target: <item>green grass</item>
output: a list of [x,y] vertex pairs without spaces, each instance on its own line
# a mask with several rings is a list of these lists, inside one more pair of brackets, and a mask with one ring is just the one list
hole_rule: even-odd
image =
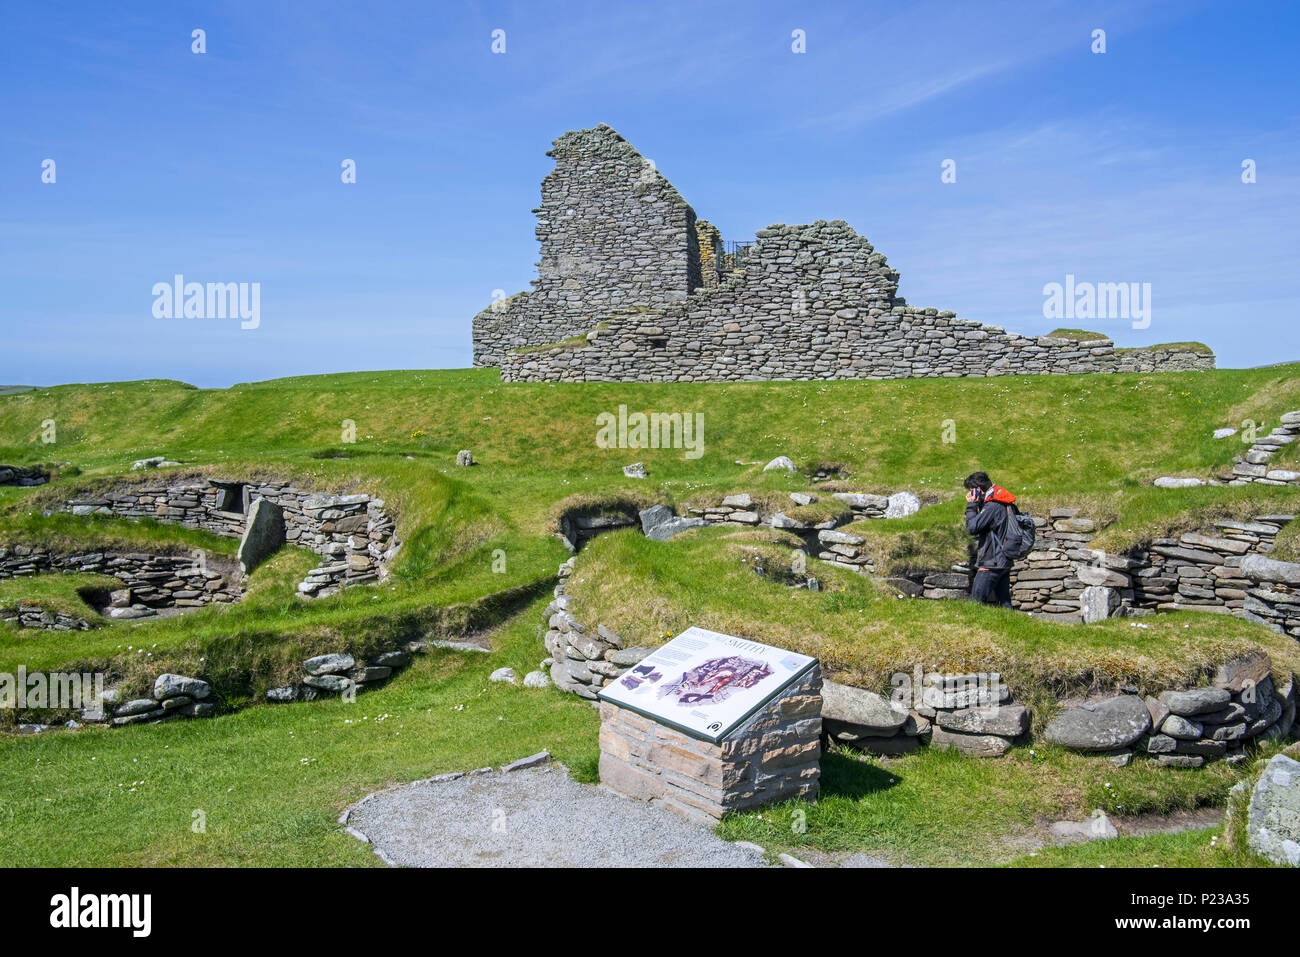
[[[337,809],[376,786],[451,769],[485,765],[548,747],[589,778],[595,773],[595,718],[587,705],[560,695],[494,687],[478,697],[493,666],[531,670],[542,655],[537,618],[564,550],[553,534],[561,508],[707,502],[744,490],[774,505],[794,491],[815,491],[822,501],[785,514],[817,520],[842,511],[829,492],[913,490],[932,506],[905,520],[858,524],[882,571],[922,571],[964,556],[959,482],[971,470],[986,469],[1034,514],[1065,504],[1111,524],[1094,545],[1111,550],[1220,519],[1299,510],[1300,489],[1275,487],[1152,489],[1159,474],[1210,476],[1229,467],[1242,442],[1210,438],[1216,427],[1269,422],[1300,405],[1300,368],[1195,373],[909,381],[703,384],[501,384],[495,370],[367,372],[291,378],[208,390],[169,380],[46,387],[0,396],[0,462],[53,465],[49,486],[0,489],[0,547],[21,542],[75,550],[107,543],[145,549],[234,551],[235,541],[162,525],[40,514],[68,497],[131,482],[174,481],[206,475],[243,479],[290,477],[302,488],[369,491],[385,499],[404,543],[386,584],[306,602],[293,589],[317,556],[290,546],[254,572],[244,601],[165,620],[112,624],[89,632],[24,634],[0,628],[0,671],[92,665],[134,689],[164,668],[209,676],[227,713],[210,721],[0,739],[7,800],[0,809],[0,842],[9,863],[371,863],[367,850],[336,833]],[[1194,680],[1207,665],[1245,646],[1267,646],[1278,665],[1295,666],[1296,643],[1237,620],[1191,614],[1074,629],[963,603],[903,601],[859,578],[809,563],[835,592],[805,593],[757,580],[747,561],[780,562],[792,543],[781,535],[708,528],[659,544],[622,532],[596,539],[578,559],[573,592],[578,611],[648,644],[691,623],[765,638],[819,654],[830,674],[878,688],[900,664],[1002,670],[1030,703],[1050,688]],[[1096,759],[1021,750],[992,763],[928,752],[888,766],[904,783],[886,788],[844,756],[829,758],[817,840],[829,847],[888,850],[917,863],[1015,859],[1015,839],[1041,815],[1101,802]],[[359,652],[411,637],[475,635],[505,620],[494,655],[463,660],[438,651],[352,707],[334,701],[244,708],[310,654],[343,647]],[[596,446],[597,414],[628,410],[703,413],[704,456],[688,460],[680,449],[609,449]],[[1131,808],[1221,803],[1227,769],[1188,774],[1147,767],[1114,772]],[[8,600],[72,599],[78,583],[41,577],[3,585]],[[162,453],[185,466],[130,474],[131,461]],[[1280,535],[1277,557],[1300,558],[1300,525]],[[788,454],[800,473],[762,472],[763,462]],[[210,811],[206,837],[189,832],[191,809]],[[470,721],[450,707],[471,701],[493,706]],[[814,487],[812,471],[837,465],[840,479]],[[745,816],[723,827],[730,836],[766,823]],[[625,479],[620,467],[641,460],[650,479]],[[474,468],[453,465],[460,448],[474,450]],[[53,419],[57,441],[42,442],[43,422]],[[373,721],[344,725],[354,706]],[[1294,446],[1275,457],[1279,464],[1300,460]],[[128,797],[129,780],[149,780]]]
[[[1221,805],[1232,785],[1248,772],[1219,763],[1190,773],[1139,759],[1125,768],[1114,768],[1106,759],[1075,754],[1050,746],[1014,749],[1001,760],[978,759],[939,749],[924,749],[913,755],[888,759],[872,758],[839,748],[822,758],[821,795],[815,804],[793,801],[724,819],[718,830],[725,839],[754,841],[772,852],[788,852],[798,857],[811,850],[837,855],[861,851],[894,863],[924,866],[962,866],[1010,863],[1031,865],[1061,857],[1060,864],[1087,864],[1086,855],[1142,867],[1143,855],[1158,859],[1162,840],[1178,844],[1177,836],[1159,835],[1093,843],[1086,848],[1044,849],[1031,859],[1027,847],[1052,841],[1047,827],[1055,820],[1079,820],[1100,807],[1116,820]],[[1242,859],[1234,852],[1215,858],[1207,855],[1202,866],[1241,864]]]
[[1066,338],[1073,339],[1077,341],[1089,341],[1108,340],[1112,338],[1104,334],[1089,330],[1065,328],[1058,328],[1047,334],[1048,337],[1057,338]]
[[[0,581],[0,608],[13,609],[21,605],[35,605],[47,610],[76,616],[94,625],[102,625],[108,623],[86,601],[82,593],[92,590],[102,591],[121,587],[120,580],[108,576],[89,574],[46,574],[36,576]],[[34,635],[31,630],[7,626],[29,639]],[[52,640],[51,636],[43,635],[38,643],[42,647],[48,647]],[[0,645],[5,641],[6,629],[0,625]]]
[[[377,866],[371,849],[345,834],[335,820],[343,808],[374,789],[439,773],[500,764],[545,749],[591,780],[598,718],[588,704],[552,689],[530,690],[487,682],[492,669],[508,665],[523,673],[537,663],[536,605],[496,635],[497,650],[491,656],[432,650],[380,690],[361,693],[351,705],[334,698],[303,704],[259,707],[212,719],[112,730],[87,728],[77,732],[6,738],[0,750],[0,779],[5,781],[5,800],[0,803],[0,863],[4,866]],[[191,831],[195,811],[205,812],[206,834]]]

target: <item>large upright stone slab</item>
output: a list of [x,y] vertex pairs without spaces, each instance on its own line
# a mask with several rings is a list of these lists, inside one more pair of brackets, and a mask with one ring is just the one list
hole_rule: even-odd
[[[629,797],[662,805],[685,817],[710,826],[729,812],[795,798],[816,799],[819,779],[822,681],[818,661],[753,642],[692,628],[642,660],[637,667],[600,692],[601,717],[599,775],[602,784]],[[734,648],[713,644],[691,647],[702,635],[734,642]]]
[[241,570],[246,575],[279,549],[285,542],[285,528],[283,511],[279,505],[264,498],[258,498],[252,504],[249,510],[247,525],[241,540],[237,555]]
[[1279,864],[1300,867],[1300,763],[1284,754],[1279,754],[1270,759],[1253,790],[1248,809],[1247,842],[1251,850]]

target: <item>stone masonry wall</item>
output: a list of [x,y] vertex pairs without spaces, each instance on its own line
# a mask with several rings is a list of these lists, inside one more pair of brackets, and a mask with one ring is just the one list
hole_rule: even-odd
[[112,593],[112,605],[104,612],[109,618],[122,619],[150,617],[162,608],[193,608],[216,602],[236,602],[242,595],[235,564],[221,556],[203,553],[201,559],[195,556],[100,550],[71,553],[52,552],[43,546],[0,547],[0,580],[53,572],[107,575],[118,578],[124,586]]
[[1284,485],[1300,485],[1300,470],[1269,468],[1270,459],[1283,447],[1293,443],[1300,437],[1300,410],[1283,413],[1279,425],[1270,433],[1257,439],[1245,454],[1236,458],[1228,484],[1236,485],[1253,484]]
[[379,581],[385,573],[385,565],[395,554],[398,546],[393,519],[384,511],[384,501],[366,494],[343,495],[305,492],[286,482],[241,482],[220,479],[198,478],[174,482],[124,485],[111,491],[69,499],[64,508],[76,515],[105,514],[128,518],[150,518],[162,523],[202,529],[226,537],[243,537],[252,503],[258,499],[269,500],[282,508],[286,542],[315,551],[323,560],[297,588],[304,597],[322,597],[336,592],[342,587]]
[[536,234],[541,246],[538,275],[529,294],[494,304],[473,319],[474,365],[499,366],[510,349],[547,344],[586,333],[612,311],[623,308],[660,308],[685,297],[702,284],[694,211],[650,162],[613,130],[602,123],[593,129],[567,132],[556,140],[547,155],[555,159],[555,168],[543,179]]
[[1165,356],[1142,350],[1116,351],[1110,339],[1026,337],[934,309],[915,308],[896,296],[899,276],[873,246],[842,221],[819,221],[803,226],[773,226],[760,232],[744,271],[654,313],[609,313],[602,316],[603,329],[590,325],[575,331],[588,334],[586,340],[533,351],[504,353],[501,360],[503,381],[707,381],[904,378],[1090,373],[1214,368],[1213,355],[1177,351]]

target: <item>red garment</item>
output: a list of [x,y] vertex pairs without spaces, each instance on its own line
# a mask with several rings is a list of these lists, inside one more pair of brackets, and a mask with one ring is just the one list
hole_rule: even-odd
[[1016,501],[1016,497],[1011,493],[997,485],[992,485],[985,495],[984,501],[996,501],[1006,505],[1012,504]]

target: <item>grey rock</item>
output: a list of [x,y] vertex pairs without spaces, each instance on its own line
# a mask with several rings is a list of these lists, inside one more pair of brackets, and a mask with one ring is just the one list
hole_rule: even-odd
[[930,744],[934,747],[954,749],[974,757],[998,757],[1004,755],[1012,747],[1012,740],[1002,736],[985,734],[968,734],[952,731],[936,725],[932,730]]
[[1300,865],[1300,763],[1285,754],[1277,754],[1269,760],[1252,792],[1247,815],[1247,845],[1254,852],[1276,863],[1295,867]]
[[153,689],[153,697],[159,701],[179,696],[187,696],[193,699],[200,700],[208,697],[211,691],[209,683],[200,679],[167,673],[157,677]]
[[1068,709],[1055,717],[1048,725],[1044,733],[1047,740],[1071,749],[1087,752],[1108,751],[1131,746],[1151,729],[1151,715],[1142,699],[1133,695],[1125,695],[1104,701],[1090,708],[1082,707]]
[[1294,586],[1300,586],[1300,563],[1284,562],[1253,553],[1244,556],[1241,565],[1242,574],[1254,581],[1269,582],[1279,582]]
[[1072,841],[1085,841],[1116,838],[1119,833],[1102,809],[1096,809],[1090,817],[1081,822],[1061,821],[1053,823],[1050,829],[1052,834],[1060,839]]
[[647,470],[642,462],[637,462],[622,467],[624,476],[630,478],[642,479],[647,478]]
[[355,683],[348,677],[339,674],[327,673],[328,674],[309,675],[303,679],[304,684],[317,689],[335,692],[343,692],[355,687]]
[[535,670],[527,673],[524,678],[522,683],[525,688],[546,688],[551,684],[550,680],[545,671]]
[[607,660],[616,665],[626,667],[636,664],[653,652],[654,649],[640,646],[635,646],[631,648],[617,650],[609,653]]
[[509,667],[503,667],[495,670],[489,675],[489,681],[496,682],[502,682],[512,684],[516,683],[517,679],[517,675],[513,669]]
[[304,668],[309,675],[316,676],[346,672],[352,669],[356,663],[353,657],[346,653],[330,653],[310,658],[303,662]]
[[822,689],[822,716],[824,721],[829,720],[866,729],[872,729],[888,734],[897,733],[908,719],[908,709],[875,693],[825,680]]
[[884,518],[899,518],[908,516],[918,512],[921,506],[919,498],[913,493],[904,491],[892,494],[888,498],[888,504],[885,510]]
[[792,472],[796,471],[796,467],[792,460],[783,455],[775,458],[768,462],[764,467],[763,471],[776,470],[784,470]]
[[1228,704],[1231,695],[1226,690],[1210,687],[1185,690],[1166,691],[1160,694],[1159,699],[1173,714],[1190,717],[1219,710]]
[[1084,623],[1093,623],[1105,620],[1111,617],[1118,611],[1122,604],[1122,598],[1118,591],[1114,588],[1097,585],[1091,585],[1083,589],[1080,598],[1080,613]]
[[970,734],[992,734],[1014,739],[1029,730],[1029,712],[1023,705],[1004,705],[991,707],[973,708],[939,712],[935,720],[942,729]]
[[647,538],[657,541],[664,541],[690,528],[704,525],[703,519],[675,516],[671,509],[664,505],[656,505],[638,512],[643,531]]
[[151,699],[133,699],[123,704],[114,710],[114,714],[119,717],[133,716],[159,709],[159,703]]
[[290,702],[296,700],[297,696],[297,689],[292,686],[282,686],[268,689],[265,694],[268,701],[275,702]]
[[238,549],[237,557],[242,573],[247,574],[276,552],[285,542],[285,527],[283,509],[276,503],[264,498],[257,498],[250,507],[247,524]]
[[1170,714],[1160,727],[1162,733],[1171,737],[1182,740],[1195,740],[1202,737],[1204,729],[1201,723],[1176,714]]

